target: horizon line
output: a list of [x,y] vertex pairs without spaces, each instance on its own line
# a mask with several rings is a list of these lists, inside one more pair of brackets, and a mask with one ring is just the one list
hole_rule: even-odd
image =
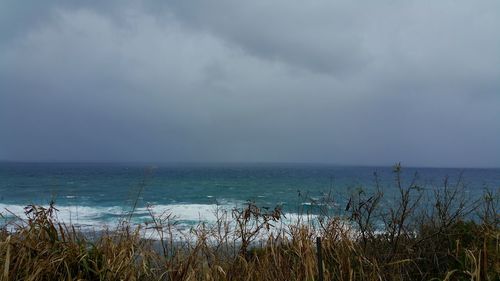
[[164,161],[166,160],[158,161],[143,161],[145,160],[137,161],[98,160],[10,160],[0,159],[0,163],[34,164],[123,164],[146,165],[316,165],[325,166],[348,167],[379,167],[383,168],[392,167],[399,163],[405,168],[416,168],[439,169],[500,169],[500,167],[492,166],[464,166],[442,165],[405,165],[403,162],[396,162],[392,164],[345,164],[332,162],[304,161],[301,162],[297,161]]

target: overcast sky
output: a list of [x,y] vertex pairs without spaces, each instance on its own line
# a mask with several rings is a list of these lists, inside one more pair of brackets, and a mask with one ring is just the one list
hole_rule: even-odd
[[406,166],[500,167],[500,1],[433,1],[297,1],[291,0],[209,1],[11,1],[0,1],[0,159],[18,161],[275,162],[323,162],[354,165],[385,165],[400,161]]

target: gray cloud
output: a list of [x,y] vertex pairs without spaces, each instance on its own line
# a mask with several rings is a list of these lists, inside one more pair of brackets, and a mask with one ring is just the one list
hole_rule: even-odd
[[251,54],[267,60],[277,60],[287,62],[293,66],[304,67],[313,71],[338,73],[357,69],[369,62],[368,54],[363,50],[362,34],[358,32],[359,20],[363,13],[357,9],[344,3],[325,2],[321,3],[313,3],[278,1],[271,3],[267,1],[258,1],[251,3],[238,3],[231,1],[223,1],[223,8],[203,1],[195,1],[196,5],[185,2],[176,2],[171,7],[179,20],[186,24],[195,28],[211,32],[237,45]]
[[398,160],[409,165],[446,166],[500,166],[500,128],[496,125],[500,119],[500,68],[499,5],[495,0],[472,4],[466,1],[440,2],[386,2],[356,4],[346,1],[284,2],[255,1],[236,4],[229,0],[210,4],[202,1],[184,2],[87,1],[83,2],[52,1],[39,4],[35,1],[30,5],[19,2],[1,2],[0,9],[1,26],[0,49],[0,158],[12,160],[105,161],[259,161],[330,162],[345,164],[390,164]]

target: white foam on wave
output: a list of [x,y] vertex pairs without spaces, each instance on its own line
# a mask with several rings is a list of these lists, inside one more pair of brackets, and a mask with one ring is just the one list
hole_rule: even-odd
[[202,204],[170,204],[168,205],[153,205],[149,207],[137,208],[135,213],[138,215],[145,214],[146,217],[150,217],[150,211],[155,216],[159,216],[167,214],[171,214],[176,220],[187,221],[200,222],[198,221],[211,222],[217,219],[216,215],[217,210],[225,211],[229,212],[234,206],[230,205]]
[[[116,223],[106,219],[106,216],[118,216],[123,214],[123,208],[116,206],[103,207],[97,206],[94,207],[90,206],[71,205],[69,206],[54,206],[58,210],[55,215],[57,220],[62,223],[73,224],[81,226],[103,227],[113,225]],[[23,219],[27,218],[25,207],[24,205],[6,204],[0,204],[0,213],[9,220],[17,217]],[[41,207],[48,208],[48,204]]]
[[[171,205],[154,205],[147,207],[141,207],[137,208],[133,211],[132,218],[138,222],[142,222],[152,216],[159,217],[170,214],[173,219],[181,221],[189,221],[196,222],[203,221],[208,222],[215,221],[217,218],[215,214],[217,209],[228,211],[234,206],[226,205],[204,204],[173,204]],[[128,217],[132,208],[117,206],[92,206],[72,205],[66,206],[56,205],[56,217],[58,221],[66,223],[97,225],[109,224],[117,220],[121,217]],[[4,217],[11,218],[17,217],[26,218],[24,205],[8,204],[4,204],[0,203],[0,212]],[[48,205],[41,205],[47,209]]]
[[[232,209],[239,206],[235,204],[218,205],[214,204],[171,204],[169,205],[154,205],[146,207],[140,207],[135,209],[131,218],[132,224],[141,224],[146,225],[144,236],[149,239],[158,239],[159,237],[157,232],[148,228],[146,224],[152,222],[152,216],[158,219],[164,218],[169,215],[172,222],[177,222],[174,235],[176,240],[181,240],[189,234],[191,228],[197,226],[201,221],[211,225],[216,222],[218,218],[228,220],[232,226],[234,223],[231,213]],[[130,210],[125,207],[117,206],[91,206],[71,205],[69,206],[56,206],[57,210],[56,217],[57,221],[67,224],[71,224],[85,230],[102,230],[108,228],[112,228],[118,225],[122,219],[127,219],[130,214]],[[23,219],[26,218],[24,205],[8,204],[4,204],[0,203],[0,212],[7,221],[14,219],[16,216]],[[299,222],[307,222],[318,218],[314,215],[301,215],[293,213],[286,213],[280,222],[283,224],[293,224]]]

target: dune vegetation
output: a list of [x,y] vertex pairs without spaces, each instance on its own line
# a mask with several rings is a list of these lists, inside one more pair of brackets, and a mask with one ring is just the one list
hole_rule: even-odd
[[[406,182],[401,179],[400,166],[395,166],[395,197],[385,201],[384,193],[376,186],[352,194],[347,205],[342,207],[343,214],[332,215],[327,211],[333,199],[316,202],[319,210],[314,216],[305,214],[295,221],[286,223],[280,208],[264,209],[250,202],[243,208],[229,210],[217,210],[217,222],[210,224],[201,222],[190,230],[190,238],[179,241],[175,236],[176,220],[169,214],[158,216],[151,214],[151,220],[141,225],[132,225],[125,218],[117,229],[110,229],[91,235],[57,220],[57,206],[42,207],[33,205],[27,206],[25,216],[6,221],[0,233],[0,280],[308,280],[500,280],[500,268],[499,191],[485,190],[481,200],[468,200],[460,180],[451,185],[445,178],[442,188],[433,190],[430,197],[426,197],[422,188],[411,181]],[[157,240],[144,239],[144,231],[157,233]]]

